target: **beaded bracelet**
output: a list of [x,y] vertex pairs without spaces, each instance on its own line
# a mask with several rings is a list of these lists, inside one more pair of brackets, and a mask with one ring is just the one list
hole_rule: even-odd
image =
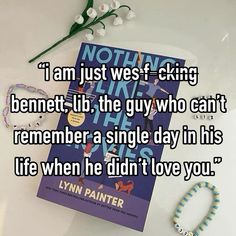
[[45,115],[44,113],[40,113],[38,119],[25,125],[17,125],[11,124],[10,119],[9,121],[10,106],[10,100],[11,95],[16,88],[26,90],[32,93],[37,93],[43,96],[47,99],[48,99],[48,95],[47,94],[44,90],[40,89],[38,89],[32,86],[28,86],[24,84],[17,84],[9,87],[6,98],[6,105],[2,113],[5,125],[7,128],[11,128],[15,130],[26,130],[35,128],[40,126],[41,124],[45,119]]
[[[193,186],[191,190],[188,192],[186,194],[181,200],[176,208],[175,213],[173,218],[173,222],[176,229],[180,234],[187,236],[199,236],[200,232],[204,230],[208,225],[208,224],[212,219],[215,214],[218,207],[220,201],[219,198],[219,193],[216,187],[211,184],[207,182],[200,182]],[[209,212],[204,218],[200,224],[192,231],[187,231],[182,228],[178,222],[179,217],[180,219],[180,214],[182,213],[182,209],[185,205],[201,188],[207,188],[212,191],[213,197],[213,202],[210,208]]]

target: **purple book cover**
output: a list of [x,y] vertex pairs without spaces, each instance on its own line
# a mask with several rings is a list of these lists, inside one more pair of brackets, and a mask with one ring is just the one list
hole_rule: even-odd
[[[78,177],[48,176],[43,176],[41,182],[38,193],[38,197],[113,222],[136,230],[143,231],[151,197],[155,181],[155,177],[151,175],[145,176],[142,175],[126,177],[118,176],[111,178],[104,173],[100,176],[83,176]],[[97,99],[101,95],[106,93],[111,98],[118,98],[123,101],[129,98],[166,98],[168,93],[176,97],[179,85],[178,81],[158,81],[155,76],[150,76],[149,81],[145,83],[141,80],[137,81],[115,81],[111,80],[87,83],[82,86],[78,86],[78,81],[71,81],[66,100],[66,106],[70,109],[72,101],[72,95],[80,93],[84,94],[91,100],[95,113],[76,114],[71,111],[69,114],[61,114],[57,130],[63,130],[66,125],[72,130],[101,130],[105,138],[106,131],[111,130],[116,126],[121,130],[134,130],[138,125],[144,130],[155,131],[160,124],[164,129],[168,129],[171,117],[171,113],[157,113],[154,106],[148,117],[144,118],[141,113],[136,113],[134,117],[128,118],[124,111],[117,113],[103,113],[99,112]],[[52,145],[48,159],[48,161],[52,161],[57,156],[61,162],[80,162],[83,167],[84,157],[89,157],[91,162],[101,162],[105,165],[114,157],[118,157],[122,160],[126,157],[133,161],[140,157],[145,158],[149,163],[151,157],[155,157],[158,162],[160,160],[163,149],[163,145],[155,145],[151,139],[148,145],[139,145],[133,149],[128,148],[127,145],[111,145],[107,144],[103,137],[103,141],[100,145],[92,143],[88,138],[87,144],[81,145]],[[82,43],[76,66],[77,75],[79,75],[81,61],[87,66],[98,67],[105,63],[107,67],[128,67],[143,66],[146,62],[150,63],[151,70],[155,70],[169,62],[173,64],[177,62],[184,66],[185,60],[160,55],[156,55],[142,52],[142,62],[137,64],[139,56],[138,52],[130,50],[85,43]],[[108,72],[108,79],[110,75]]]

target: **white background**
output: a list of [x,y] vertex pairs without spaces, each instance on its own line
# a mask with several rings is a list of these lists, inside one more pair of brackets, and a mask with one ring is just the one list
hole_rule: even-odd
[[[141,233],[114,224],[37,198],[36,194],[41,176],[20,178],[13,175],[13,156],[31,156],[33,160],[38,161],[46,160],[50,146],[13,146],[12,141],[12,133],[4,127],[3,122],[0,123],[0,236],[27,236],[31,235],[70,236],[78,235],[85,236],[95,235],[112,236],[123,235],[127,236],[142,235],[152,235],[173,236],[177,235],[170,222],[170,218],[179,199],[196,181],[208,180],[219,187],[221,194],[221,202],[220,209],[207,230],[200,235],[211,235],[215,236],[230,235],[236,236],[235,219],[235,170],[236,162],[235,153],[236,109],[235,81],[236,69],[235,65],[236,47],[236,0],[181,0],[177,1],[165,0],[129,0],[125,2],[132,6],[137,15],[137,19],[118,28],[111,26],[111,20],[107,20],[108,35],[102,39],[96,39],[96,43],[144,49],[155,52],[164,45],[170,55],[175,53],[173,47],[180,48],[194,55],[197,59],[200,70],[200,82],[197,87],[191,88],[186,84],[182,84],[178,95],[188,99],[197,96],[214,94],[218,92],[226,94],[228,98],[228,114],[216,113],[214,121],[195,121],[190,113],[174,115],[171,124],[170,128],[180,128],[184,124],[197,129],[200,124],[213,124],[224,131],[224,143],[220,146],[192,146],[184,147],[181,143],[175,151],[164,148],[163,160],[177,160],[181,162],[187,160],[211,160],[215,156],[223,156],[223,161],[220,165],[212,167],[216,170],[216,177],[201,178],[194,178],[184,183],[183,176],[176,178],[162,177],[157,180],[154,191],[146,223],[145,231]],[[36,64],[28,64],[27,60],[40,51],[67,33],[75,15],[81,12],[85,5],[85,1],[79,0],[64,1],[60,0],[0,0],[0,110],[4,107],[6,92],[9,86],[16,83],[24,83],[45,89],[52,96],[56,94],[66,94],[68,83],[44,82],[42,72],[36,69]],[[60,65],[74,65],[83,35],[79,35],[47,55],[43,60],[49,60],[53,66]],[[183,222],[186,227],[190,229],[195,226],[207,211],[211,200],[210,194],[206,191],[202,191],[186,209]],[[41,129],[52,129],[56,127],[58,114],[51,114]],[[20,116],[19,121],[24,120]]]

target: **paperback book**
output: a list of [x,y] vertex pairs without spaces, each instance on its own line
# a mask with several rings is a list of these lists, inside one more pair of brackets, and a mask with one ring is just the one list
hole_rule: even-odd
[[[53,161],[56,156],[62,162],[80,162],[83,170],[85,156],[92,162],[101,162],[104,166],[114,158],[120,158],[120,161],[127,157],[131,161],[137,161],[137,158],[141,157],[145,159],[150,163],[151,157],[155,157],[156,161],[160,161],[164,146],[154,144],[151,137],[148,144],[141,144],[132,149],[125,144],[119,145],[106,143],[105,134],[108,130],[114,130],[115,126],[122,130],[135,130],[137,126],[152,133],[158,126],[162,126],[164,130],[168,129],[171,117],[171,113],[158,113],[154,104],[148,116],[144,117],[142,113],[136,113],[131,119],[126,115],[124,109],[118,113],[103,113],[99,111],[98,104],[98,99],[100,95],[106,94],[112,99],[118,98],[125,103],[125,99],[136,98],[151,98],[153,99],[164,98],[171,94],[176,97],[179,85],[179,81],[159,81],[156,76],[150,76],[148,81],[144,81],[141,77],[138,81],[115,81],[110,78],[106,81],[93,81],[86,83],[82,86],[78,85],[78,81],[74,81],[70,82],[66,100],[66,105],[70,112],[66,114],[61,114],[57,129],[62,131],[66,125],[72,130],[89,130],[91,134],[94,130],[100,130],[103,135],[103,139],[102,144],[93,144],[92,137],[88,139],[87,143],[82,145],[75,144],[67,145],[52,145],[48,158],[49,163]],[[115,176],[111,178],[105,172],[100,176],[86,176],[82,174],[81,176],[43,176],[38,191],[38,197],[64,206],[82,212],[140,231],[143,231],[156,177],[151,175],[145,176],[141,174],[137,176]],[[123,49],[86,43],[82,43],[76,64],[76,71],[79,76],[82,62],[85,66],[95,67],[99,67],[104,63],[107,68],[116,67],[143,67],[146,63],[150,63],[151,70],[155,71],[160,67],[164,66],[167,62],[174,64],[177,62],[182,66],[186,63],[183,59],[143,52],[140,53],[134,50]],[[94,113],[76,113],[72,111],[72,100],[74,94],[84,94],[91,102]],[[108,77],[111,76],[108,72]]]

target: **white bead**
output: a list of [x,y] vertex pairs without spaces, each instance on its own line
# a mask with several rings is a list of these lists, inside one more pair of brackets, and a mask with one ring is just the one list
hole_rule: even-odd
[[214,118],[213,114],[212,116],[211,114],[209,117],[208,115],[208,120],[213,120]]
[[189,231],[188,236],[194,236],[192,232],[190,232]]
[[35,127],[34,122],[29,123],[27,125],[27,129],[30,130],[34,128]]
[[7,127],[11,127],[14,130],[27,130],[32,129],[41,125],[41,122],[45,120],[46,117],[44,113],[39,115],[38,120],[35,121],[31,123],[29,123],[25,125],[12,125],[9,121],[8,115],[9,111],[8,103],[10,103],[10,96],[15,88],[25,89],[26,90],[33,93],[37,93],[36,92],[45,97],[48,98],[48,96],[46,92],[44,90],[40,89],[36,89],[36,88],[32,86],[28,86],[24,84],[17,84],[10,87],[9,86],[8,93],[6,99],[7,106],[4,110],[3,113],[4,121]]
[[180,225],[176,223],[175,226],[176,229],[179,229],[180,227]]
[[45,114],[40,114],[39,116],[39,120],[42,121],[46,119],[46,118]]
[[179,227],[178,232],[182,234],[183,233],[183,229],[181,227],[180,229]]
[[36,120],[34,123],[34,127],[39,127],[41,124],[40,120]]
[[23,125],[13,125],[13,129],[16,130],[27,130],[27,126]]
[[26,126],[24,125],[22,126],[21,127],[20,125],[19,130],[27,130]]
[[13,125],[13,129],[15,130],[19,130],[21,128],[19,126],[15,125]]

